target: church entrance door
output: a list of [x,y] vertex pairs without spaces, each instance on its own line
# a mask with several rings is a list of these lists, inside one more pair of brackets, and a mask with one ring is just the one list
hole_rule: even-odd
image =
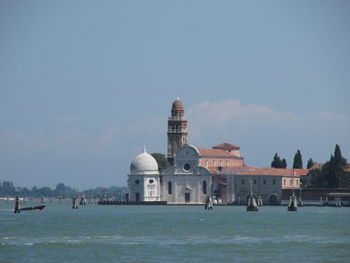
[[190,202],[190,193],[185,193],[185,202]]

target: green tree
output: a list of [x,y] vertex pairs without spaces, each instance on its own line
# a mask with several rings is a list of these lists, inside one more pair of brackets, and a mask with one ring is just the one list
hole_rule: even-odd
[[170,165],[166,158],[164,154],[158,153],[153,153],[151,154],[156,160],[158,165],[158,169],[160,173],[161,172],[165,169],[169,167],[170,167]]
[[310,171],[311,176],[311,183],[312,187],[326,187],[331,188],[346,187],[350,187],[350,173],[344,170],[347,164],[347,160],[342,157],[341,152],[339,145],[336,145],[334,155],[331,155],[330,160],[323,164],[321,169],[317,169]]
[[302,169],[303,167],[302,157],[299,149],[298,149],[294,157],[293,168],[294,169]]
[[282,168],[286,169],[287,167],[287,163],[286,159],[283,159],[281,162],[281,168]]
[[311,157],[308,161],[307,165],[307,169],[310,169],[314,164],[314,162]]
[[281,158],[277,155],[279,154],[275,153],[273,160],[271,164],[271,167],[274,168],[285,168],[287,167],[287,163],[285,159],[281,160]]
[[347,160],[344,158],[342,156],[340,148],[338,144],[336,144],[334,154],[334,164],[333,162],[334,167],[332,168],[334,172],[338,182],[338,187],[348,187],[349,185],[350,178],[349,177],[349,173],[347,173],[344,169],[347,164]]

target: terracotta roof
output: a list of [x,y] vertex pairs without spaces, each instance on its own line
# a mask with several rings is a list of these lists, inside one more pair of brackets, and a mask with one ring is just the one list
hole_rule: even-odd
[[[245,169],[252,168],[254,167],[246,166],[226,166],[222,167],[223,172],[224,170],[228,171],[226,170],[239,169]],[[210,166],[206,168],[209,169],[211,172],[218,171],[219,166]]]
[[174,101],[172,105],[172,111],[183,111],[183,106],[182,102],[178,99]]
[[295,176],[303,176],[307,175],[309,170],[307,169],[289,169],[269,168],[259,168],[245,167],[241,167],[239,168],[234,168],[230,170],[225,169],[225,173],[232,173],[238,175],[260,175],[265,176],[269,175],[276,176],[293,176],[295,170]]
[[221,149],[227,151],[234,150],[238,150],[241,148],[235,145],[233,145],[227,142],[224,142],[224,143],[211,147],[214,149]]
[[223,150],[219,149],[210,149],[198,148],[201,158],[202,156],[223,158],[230,157],[239,157],[239,156],[231,154]]
[[314,163],[311,167],[310,169],[313,170],[314,169],[318,169],[323,168],[321,167],[325,164],[323,163]]

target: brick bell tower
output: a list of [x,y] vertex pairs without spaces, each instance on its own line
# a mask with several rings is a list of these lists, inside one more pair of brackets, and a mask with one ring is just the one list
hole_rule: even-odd
[[168,139],[168,143],[167,158],[170,164],[174,166],[174,160],[175,154],[178,148],[182,147],[183,145],[187,143],[187,121],[184,116],[184,111],[182,102],[178,98],[172,103],[171,115],[168,119],[168,133],[167,131]]

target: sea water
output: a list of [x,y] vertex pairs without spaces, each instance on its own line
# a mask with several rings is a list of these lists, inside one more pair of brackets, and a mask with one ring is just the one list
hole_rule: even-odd
[[[320,207],[302,207],[296,212],[288,212],[285,206],[272,207],[264,206],[257,212],[246,212],[244,206],[226,206],[216,207],[211,211],[206,211],[203,206],[107,206],[91,205],[81,206],[77,209],[71,209],[71,203],[46,203],[47,207],[41,211],[23,211],[19,214],[13,214],[14,203],[0,202],[0,262],[152,262],[300,262],[350,262],[350,208]],[[26,202],[25,206],[33,205]]]

